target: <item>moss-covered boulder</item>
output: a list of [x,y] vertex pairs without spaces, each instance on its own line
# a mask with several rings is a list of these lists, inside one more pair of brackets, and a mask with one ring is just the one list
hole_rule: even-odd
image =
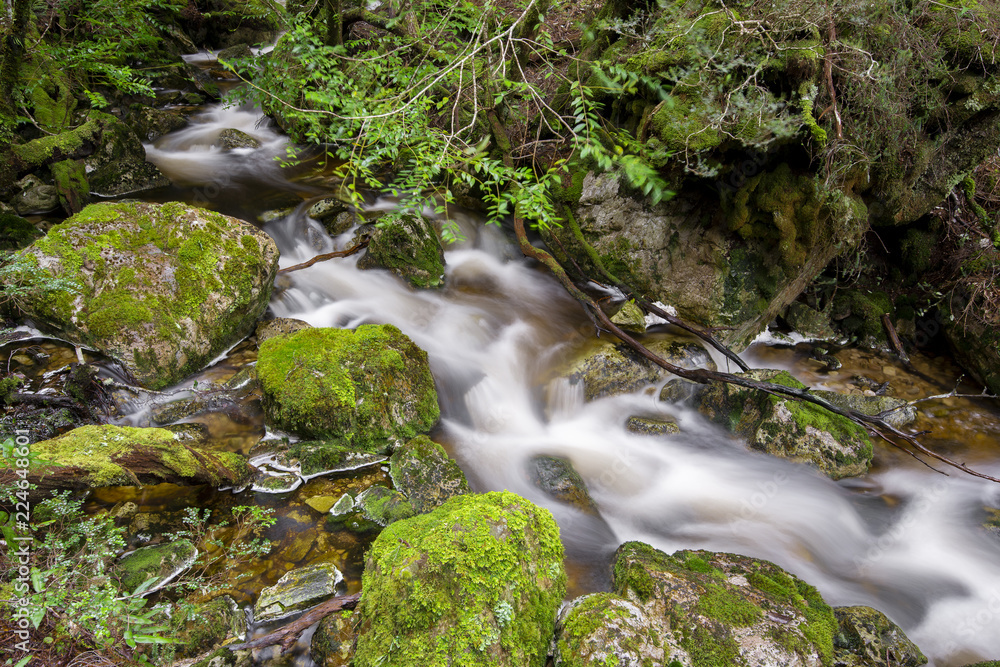
[[927,663],[927,659],[898,626],[877,610],[866,606],[834,608],[834,612],[838,622],[838,630],[834,640],[835,653],[834,662],[835,667],[917,667]]
[[390,474],[394,487],[408,498],[415,512],[420,513],[428,512],[452,497],[470,492],[466,477],[455,461],[448,456],[443,447],[426,436],[417,436],[395,450],[390,460]]
[[26,246],[43,234],[37,228],[25,219],[12,213],[0,212],[0,251],[18,250]]
[[911,423],[916,420],[916,408],[903,399],[887,396],[870,396],[862,394],[846,394],[825,390],[812,390],[811,393],[837,407],[858,412],[870,416],[880,415],[888,423],[898,428]]
[[110,197],[140,192],[170,185],[170,181],[154,164],[147,162],[145,150],[140,139],[130,127],[112,116],[102,115],[100,121],[103,127],[96,151],[85,158],[88,173],[87,178],[91,192],[98,195]]
[[187,568],[194,560],[197,555],[197,550],[189,540],[177,540],[168,544],[162,544],[140,548],[121,558],[114,566],[114,576],[118,579],[120,588],[124,594],[131,594],[147,581],[152,580],[144,590],[149,593],[167,584]]
[[[619,341],[603,338],[589,341],[574,357],[556,372],[559,377],[568,380],[571,385],[583,384],[585,398],[589,400],[632,392],[645,385],[655,383],[667,376],[667,372]],[[701,367],[715,369],[714,363],[702,344],[687,338],[658,334],[641,340],[646,347],[669,362],[685,368]]]
[[[37,282],[41,290],[21,301],[25,314],[67,340],[98,349],[115,358],[143,385],[157,390],[203,368],[211,360],[250,332],[267,306],[277,266],[278,250],[271,239],[248,223],[220,214],[182,204],[117,203],[92,205],[54,228],[24,251],[25,259],[38,268],[21,277],[27,286]],[[76,281],[80,291],[44,291],[45,282],[54,277]]]
[[374,485],[360,493],[355,500],[355,506],[360,512],[364,519],[378,526],[383,527],[395,522],[412,517],[417,513],[408,498],[397,490],[378,485]]
[[65,160],[52,164],[50,168],[61,206],[67,215],[73,215],[81,211],[90,200],[89,183],[86,173],[85,166],[82,161],[72,160]]
[[[812,465],[833,479],[859,475],[867,471],[873,455],[873,444],[866,430],[847,419],[818,406],[727,383],[713,383],[698,395],[698,411],[746,440],[750,448],[787,459]],[[806,387],[786,372],[766,369],[740,374],[752,379],[800,389]]]
[[333,564],[319,564],[293,570],[287,573],[273,586],[263,589],[254,607],[254,617],[256,621],[266,621],[284,617],[315,605],[336,594],[337,589],[343,581],[343,575]]
[[290,335],[269,339],[260,346],[257,368],[263,392],[265,414],[271,425],[309,438],[316,438],[370,453],[389,451],[394,446],[430,430],[440,416],[436,391],[425,353],[393,325],[362,325],[355,330],[324,328],[305,329]]
[[[816,666],[832,665],[837,622],[833,612],[816,589],[769,562],[740,555],[702,551],[679,551],[671,556],[640,542],[628,542],[619,547],[614,560],[613,594],[635,605],[642,614],[619,607],[611,622],[625,631],[615,644],[634,654],[644,647],[653,652],[642,657],[653,661],[656,654],[663,657],[649,664],[679,664],[694,667],[753,667],[764,664]],[[568,646],[568,656],[588,646],[587,638],[596,636],[584,626],[556,639]],[[591,627],[604,624],[591,613]]]
[[[243,456],[229,452],[216,452],[185,444],[177,439],[173,433],[164,429],[123,427],[104,425],[79,427],[61,436],[33,444],[32,451],[39,465],[28,474],[39,494],[54,489],[79,489],[108,486],[136,486],[166,482],[177,484],[209,484],[215,486],[241,485],[250,479],[251,470]],[[0,466],[0,480],[5,483],[15,478],[15,469]]]
[[443,667],[451,665],[502,667],[542,667],[545,663],[557,611],[565,591],[563,549],[552,514],[509,492],[456,496],[432,512],[390,525],[377,537],[367,558],[363,580],[364,594],[357,610],[360,621],[354,666],[367,667],[388,663],[400,667]]
[[407,280],[414,286],[420,288],[439,288],[444,286],[444,253],[436,230],[432,224],[420,215],[403,214],[396,216],[386,216],[379,220],[371,234],[366,255],[357,263],[360,269],[385,269]]
[[260,147],[260,141],[247,133],[234,128],[228,128],[221,131],[215,145],[225,150],[244,149],[256,149]]

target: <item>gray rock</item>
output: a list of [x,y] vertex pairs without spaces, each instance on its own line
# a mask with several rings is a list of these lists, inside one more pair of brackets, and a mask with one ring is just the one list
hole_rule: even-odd
[[398,216],[384,216],[376,225],[372,232],[367,252],[357,263],[358,269],[385,269],[407,280],[414,286],[420,288],[440,288],[444,286],[445,261],[440,239],[432,224],[421,216],[403,214]]
[[303,329],[312,328],[307,322],[293,318],[277,318],[261,322],[257,325],[256,334],[258,341],[258,345],[271,338],[282,335],[286,335],[294,333]]
[[341,201],[336,197],[328,197],[317,202],[308,209],[308,216],[326,225],[330,221],[343,213],[348,212],[348,208],[346,204]]
[[675,434],[680,432],[680,428],[675,421],[636,416],[630,416],[626,422],[626,429],[631,432],[642,435],[649,435],[654,436]]
[[786,323],[796,331],[804,336],[826,340],[838,337],[831,324],[830,317],[800,302],[792,302],[785,311],[784,316]]
[[232,128],[228,128],[221,131],[216,143],[219,147],[227,150],[240,149],[255,149],[259,148],[261,144],[257,139],[246,133],[240,130]]
[[464,474],[455,461],[448,456],[443,447],[426,436],[418,436],[395,450],[390,460],[390,473],[394,487],[408,498],[417,513],[428,512],[453,496],[469,493],[469,486]]
[[917,667],[927,663],[927,659],[915,644],[910,641],[902,630],[882,613],[870,607],[862,606],[840,607],[834,609],[839,629],[834,639],[834,667]]
[[[586,400],[632,392],[645,385],[656,383],[668,374],[663,369],[637,354],[623,343],[605,338],[591,341],[576,357],[557,371],[558,375],[567,379],[572,384],[583,383]],[[714,362],[701,344],[690,339],[661,334],[642,339],[643,344],[649,349],[675,365],[686,368],[701,367],[715,369]]]
[[145,142],[152,142],[164,135],[182,128],[186,126],[188,121],[180,112],[143,106],[138,108],[134,107],[129,115],[131,126],[141,140]]
[[526,463],[526,467],[529,478],[534,485],[549,497],[573,507],[587,514],[594,516],[599,514],[596,504],[590,495],[585,482],[569,461],[559,458],[548,456],[535,456]]
[[245,43],[240,43],[223,49],[218,52],[217,59],[229,61],[239,58],[253,58],[253,53],[250,46]]
[[281,618],[315,605],[335,595],[339,586],[344,580],[342,573],[332,564],[319,564],[293,570],[287,573],[273,586],[263,589],[254,607],[254,617],[256,621],[266,621]]
[[135,193],[170,185],[170,180],[154,165],[146,160],[146,153],[139,138],[133,130],[113,117],[108,116],[101,136],[100,145],[94,153],[85,160],[88,170],[87,177],[93,194],[108,197]]
[[45,213],[58,208],[60,204],[58,190],[54,185],[40,184],[33,184],[17,194],[11,202],[18,215]]

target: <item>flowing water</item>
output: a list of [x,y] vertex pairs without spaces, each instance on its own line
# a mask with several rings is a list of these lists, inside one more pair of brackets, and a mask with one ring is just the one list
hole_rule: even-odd
[[[640,539],[668,552],[686,547],[733,551],[771,560],[818,587],[831,605],[869,604],[891,616],[939,667],[1000,657],[1000,538],[983,530],[984,506],[1000,507],[1000,486],[961,474],[941,475],[883,444],[877,444],[877,464],[867,476],[835,483],[808,468],[755,453],[689,409],[659,402],[655,388],[587,403],[574,389],[551,380],[552,369],[593,338],[592,328],[579,309],[547,274],[519,259],[502,231],[456,212],[468,240],[447,250],[447,287],[440,292],[416,291],[385,271],[358,271],[355,257],[329,261],[292,273],[271,301],[274,316],[301,318],[314,326],[353,327],[363,323],[394,323],[428,353],[442,404],[442,423],[434,436],[456,457],[477,491],[509,489],[553,510],[568,550],[572,594],[608,588],[607,560],[621,541]],[[193,119],[191,126],[160,139],[147,154],[176,184],[164,197],[193,201],[254,221],[262,210],[334,190],[321,171],[282,169],[273,158],[285,154],[286,142],[251,109],[213,107]],[[1000,477],[1000,413],[995,405],[955,398],[923,404],[918,428],[933,430],[925,440],[947,454]],[[879,354],[845,350],[845,370],[820,375],[798,347],[755,346],[746,355],[755,365],[787,368],[810,385],[846,389],[853,374],[892,380],[893,391],[909,399],[942,391]],[[583,477],[601,511],[599,520],[552,501],[530,483],[525,463],[537,453],[568,458]],[[329,238],[301,207],[263,226],[279,245],[284,267],[350,242]],[[631,434],[624,426],[628,415],[673,416],[682,428],[679,435],[654,437]],[[226,126],[240,128],[261,140],[260,150],[221,151],[212,142]],[[958,374],[946,361],[916,359],[925,374],[951,382]],[[356,580],[363,546],[351,541],[341,549]],[[287,521],[270,535],[286,541]],[[310,484],[338,484],[336,480],[313,480]],[[258,503],[282,504],[257,495]],[[264,576],[266,584],[281,573]]]

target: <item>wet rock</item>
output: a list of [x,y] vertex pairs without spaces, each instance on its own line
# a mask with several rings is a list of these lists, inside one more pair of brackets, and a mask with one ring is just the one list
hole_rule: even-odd
[[205,424],[191,422],[193,423],[172,424],[164,426],[162,428],[173,433],[175,439],[179,442],[197,445],[205,445],[210,439],[210,431]]
[[666,652],[672,648],[675,655],[680,653],[676,647],[664,647],[657,622],[646,615],[642,608],[630,601],[611,593],[597,593],[574,599],[560,611],[556,626],[554,663],[556,667],[584,667],[613,664],[623,667],[642,667],[646,665],[666,665]]
[[918,647],[909,640],[901,629],[880,612],[870,607],[856,606],[834,608],[838,624],[838,631],[834,639],[834,667],[917,667],[927,663],[927,659],[921,652]]
[[291,334],[301,330],[311,328],[311,325],[304,321],[292,318],[277,318],[261,322],[257,325],[256,334],[258,341],[258,346],[268,339],[278,336]]
[[[622,343],[605,338],[592,341],[576,357],[558,371],[558,375],[569,380],[571,384],[583,383],[586,400],[633,392],[645,385],[658,382],[666,375],[666,371],[639,355]],[[689,339],[659,334],[642,340],[645,346],[669,362],[685,368],[704,367],[714,369],[715,365],[705,348]]]
[[149,653],[154,659],[156,664],[171,664],[177,660],[196,657],[208,651],[214,651],[228,639],[241,639],[245,633],[245,618],[241,610],[231,596],[223,595],[206,602],[187,601],[183,604],[173,605],[168,630],[164,634],[178,640],[175,644],[154,645]]
[[633,299],[625,302],[619,310],[611,317],[611,321],[624,330],[641,334],[645,333],[646,329],[645,315]]
[[213,212],[180,204],[117,203],[95,204],[57,226],[25,251],[26,257],[40,268],[22,276],[27,285],[53,277],[74,280],[80,291],[42,291],[24,298],[22,308],[28,316],[68,341],[93,347],[117,359],[144,386],[157,389],[175,382],[196,371],[250,332],[267,305],[277,268],[278,250],[269,237],[247,223]]
[[675,421],[636,416],[630,416],[626,422],[626,429],[631,432],[641,435],[650,435],[655,436],[676,434],[680,432],[680,428]]
[[590,495],[585,482],[569,461],[559,458],[548,456],[535,456],[527,462],[526,467],[529,479],[534,486],[553,499],[571,506],[587,514],[596,516],[598,512],[597,506]]
[[323,223],[327,232],[331,237],[335,237],[350,230],[359,223],[360,219],[356,213],[351,211],[345,211],[327,219]]
[[131,194],[170,185],[169,179],[154,165],[146,160],[146,153],[139,138],[132,129],[112,116],[106,116],[103,120],[103,127],[98,148],[93,154],[85,158],[88,180],[92,194],[108,197]]
[[44,213],[54,210],[59,206],[59,195],[55,186],[46,184],[37,181],[33,181],[24,186],[11,202],[16,212],[21,215]]
[[354,510],[355,506],[355,498],[348,493],[344,493],[334,504],[329,511],[331,515],[335,517],[345,515]]
[[292,491],[299,487],[302,483],[302,478],[297,474],[290,472],[259,469],[253,478],[252,488],[254,492],[280,494]]
[[84,165],[82,161],[72,160],[64,160],[54,164],[50,167],[58,194],[60,204],[67,215],[73,215],[81,211],[90,201],[89,184]]
[[263,589],[254,607],[254,617],[256,621],[274,620],[311,607],[335,595],[338,587],[343,581],[343,574],[332,564],[320,564],[293,570],[284,575],[274,586]]
[[384,462],[388,457],[384,454],[359,451],[336,440],[329,441],[304,441],[290,445],[278,458],[282,465],[296,467],[303,476],[310,477],[316,475],[350,471]]
[[232,128],[227,128],[220,132],[216,145],[221,148],[226,150],[241,149],[256,149],[260,147],[260,143],[257,139],[246,133],[240,130]]
[[403,214],[396,216],[385,216],[375,225],[365,256],[360,259],[357,265],[359,269],[385,269],[407,280],[414,286],[420,288],[439,288],[444,286],[445,263],[443,249],[436,231],[432,224],[421,216]]
[[[251,471],[245,459],[235,453],[210,451],[179,442],[171,432],[162,429],[122,427],[103,425],[79,427],[59,437],[33,444],[32,449],[39,460],[50,462],[32,471],[29,478],[42,494],[52,489],[79,489],[108,486],[135,486],[165,482],[177,484],[210,484],[215,486],[238,485],[249,480]],[[14,469],[0,467],[0,481],[13,479]]]
[[189,540],[177,540],[171,543],[140,548],[122,558],[114,567],[115,576],[119,578],[122,591],[127,594],[133,593],[150,578],[155,580],[144,589],[147,593],[157,590],[171,581],[190,565],[197,555],[197,550]]
[[343,213],[348,212],[348,206],[336,197],[328,197],[317,202],[308,209],[308,216],[320,222],[325,226]]
[[154,141],[162,136],[185,127],[189,121],[179,112],[143,106],[134,105],[130,112],[128,119],[133,130],[142,141],[149,143]]
[[312,638],[310,646],[310,656],[318,667],[350,667],[354,653],[353,646],[356,636],[353,628],[356,620],[354,611],[346,611],[327,616],[321,620]]
[[916,407],[909,405],[905,400],[887,396],[872,396],[853,394],[843,394],[836,392],[824,390],[813,390],[810,392],[838,407],[856,411],[866,415],[874,416],[885,412],[889,412],[882,418],[888,423],[898,428],[911,423],[916,419]]
[[339,498],[332,496],[314,496],[306,499],[304,502],[316,511],[324,514],[330,511],[339,500]]
[[833,339],[837,337],[836,333],[831,325],[829,316],[816,310],[801,302],[792,302],[786,309],[784,315],[785,322],[795,331],[807,337],[825,340]]
[[437,396],[425,352],[392,325],[363,325],[354,330],[313,328],[265,341],[260,347],[257,369],[263,392],[265,414],[270,424],[305,437],[337,441],[357,452],[383,453],[421,433],[427,433],[440,417]]
[[252,58],[254,55],[249,45],[245,43],[240,43],[223,49],[218,52],[217,57],[220,60],[229,61],[240,58]]
[[442,446],[425,436],[417,436],[395,450],[390,460],[390,473],[394,487],[408,498],[416,513],[428,512],[452,497],[470,492],[465,475],[454,460],[449,457]]
[[555,613],[566,590],[562,548],[557,527],[549,512],[509,492],[456,496],[433,511],[388,526],[375,541],[367,557],[362,586],[365,593],[356,611],[360,621],[354,667],[374,667],[391,651],[396,667],[440,664],[440,655],[466,666],[519,667],[544,664],[554,626]]
[[0,212],[0,251],[18,250],[28,245],[43,234],[35,226],[23,218],[13,213]]
[[[622,629],[624,635],[614,642],[623,649],[622,659],[636,654],[665,665],[675,660],[684,665],[724,664],[821,666],[831,664],[834,654],[833,638],[838,626],[833,612],[816,589],[769,562],[740,555],[702,551],[679,551],[671,556],[640,542],[628,542],[619,547],[614,560],[613,593],[620,599],[634,604],[642,615],[628,609],[615,612],[608,626]],[[558,638],[572,650],[595,649],[593,639],[602,631],[581,633],[584,639]],[[651,643],[653,651],[646,656],[639,652]],[[576,665],[583,662],[563,662]]]
[[[873,445],[865,429],[847,419],[818,406],[776,396],[726,383],[713,383],[698,396],[698,410],[711,420],[724,426],[746,440],[750,448],[787,459],[812,465],[833,479],[859,475],[867,471],[873,455]],[[736,375],[796,388],[806,387],[784,371],[763,369]]]
[[265,224],[291,215],[297,208],[293,206],[268,210],[261,213],[257,216],[258,221]]
[[987,533],[997,538],[1000,538],[1000,509],[988,507],[986,507],[987,519],[981,524]]
[[376,485],[369,488],[359,494],[355,500],[355,507],[360,510],[364,518],[380,526],[386,526],[394,522],[410,518],[416,514],[410,501],[399,491]]

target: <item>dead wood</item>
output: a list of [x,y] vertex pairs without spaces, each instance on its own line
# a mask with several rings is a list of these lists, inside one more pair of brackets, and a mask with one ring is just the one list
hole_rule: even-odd
[[313,608],[294,621],[271,633],[242,644],[232,644],[225,646],[232,651],[248,649],[258,649],[276,645],[281,646],[281,652],[287,651],[298,639],[302,632],[328,615],[337,611],[355,609],[361,597],[361,592],[350,595],[335,597]]

